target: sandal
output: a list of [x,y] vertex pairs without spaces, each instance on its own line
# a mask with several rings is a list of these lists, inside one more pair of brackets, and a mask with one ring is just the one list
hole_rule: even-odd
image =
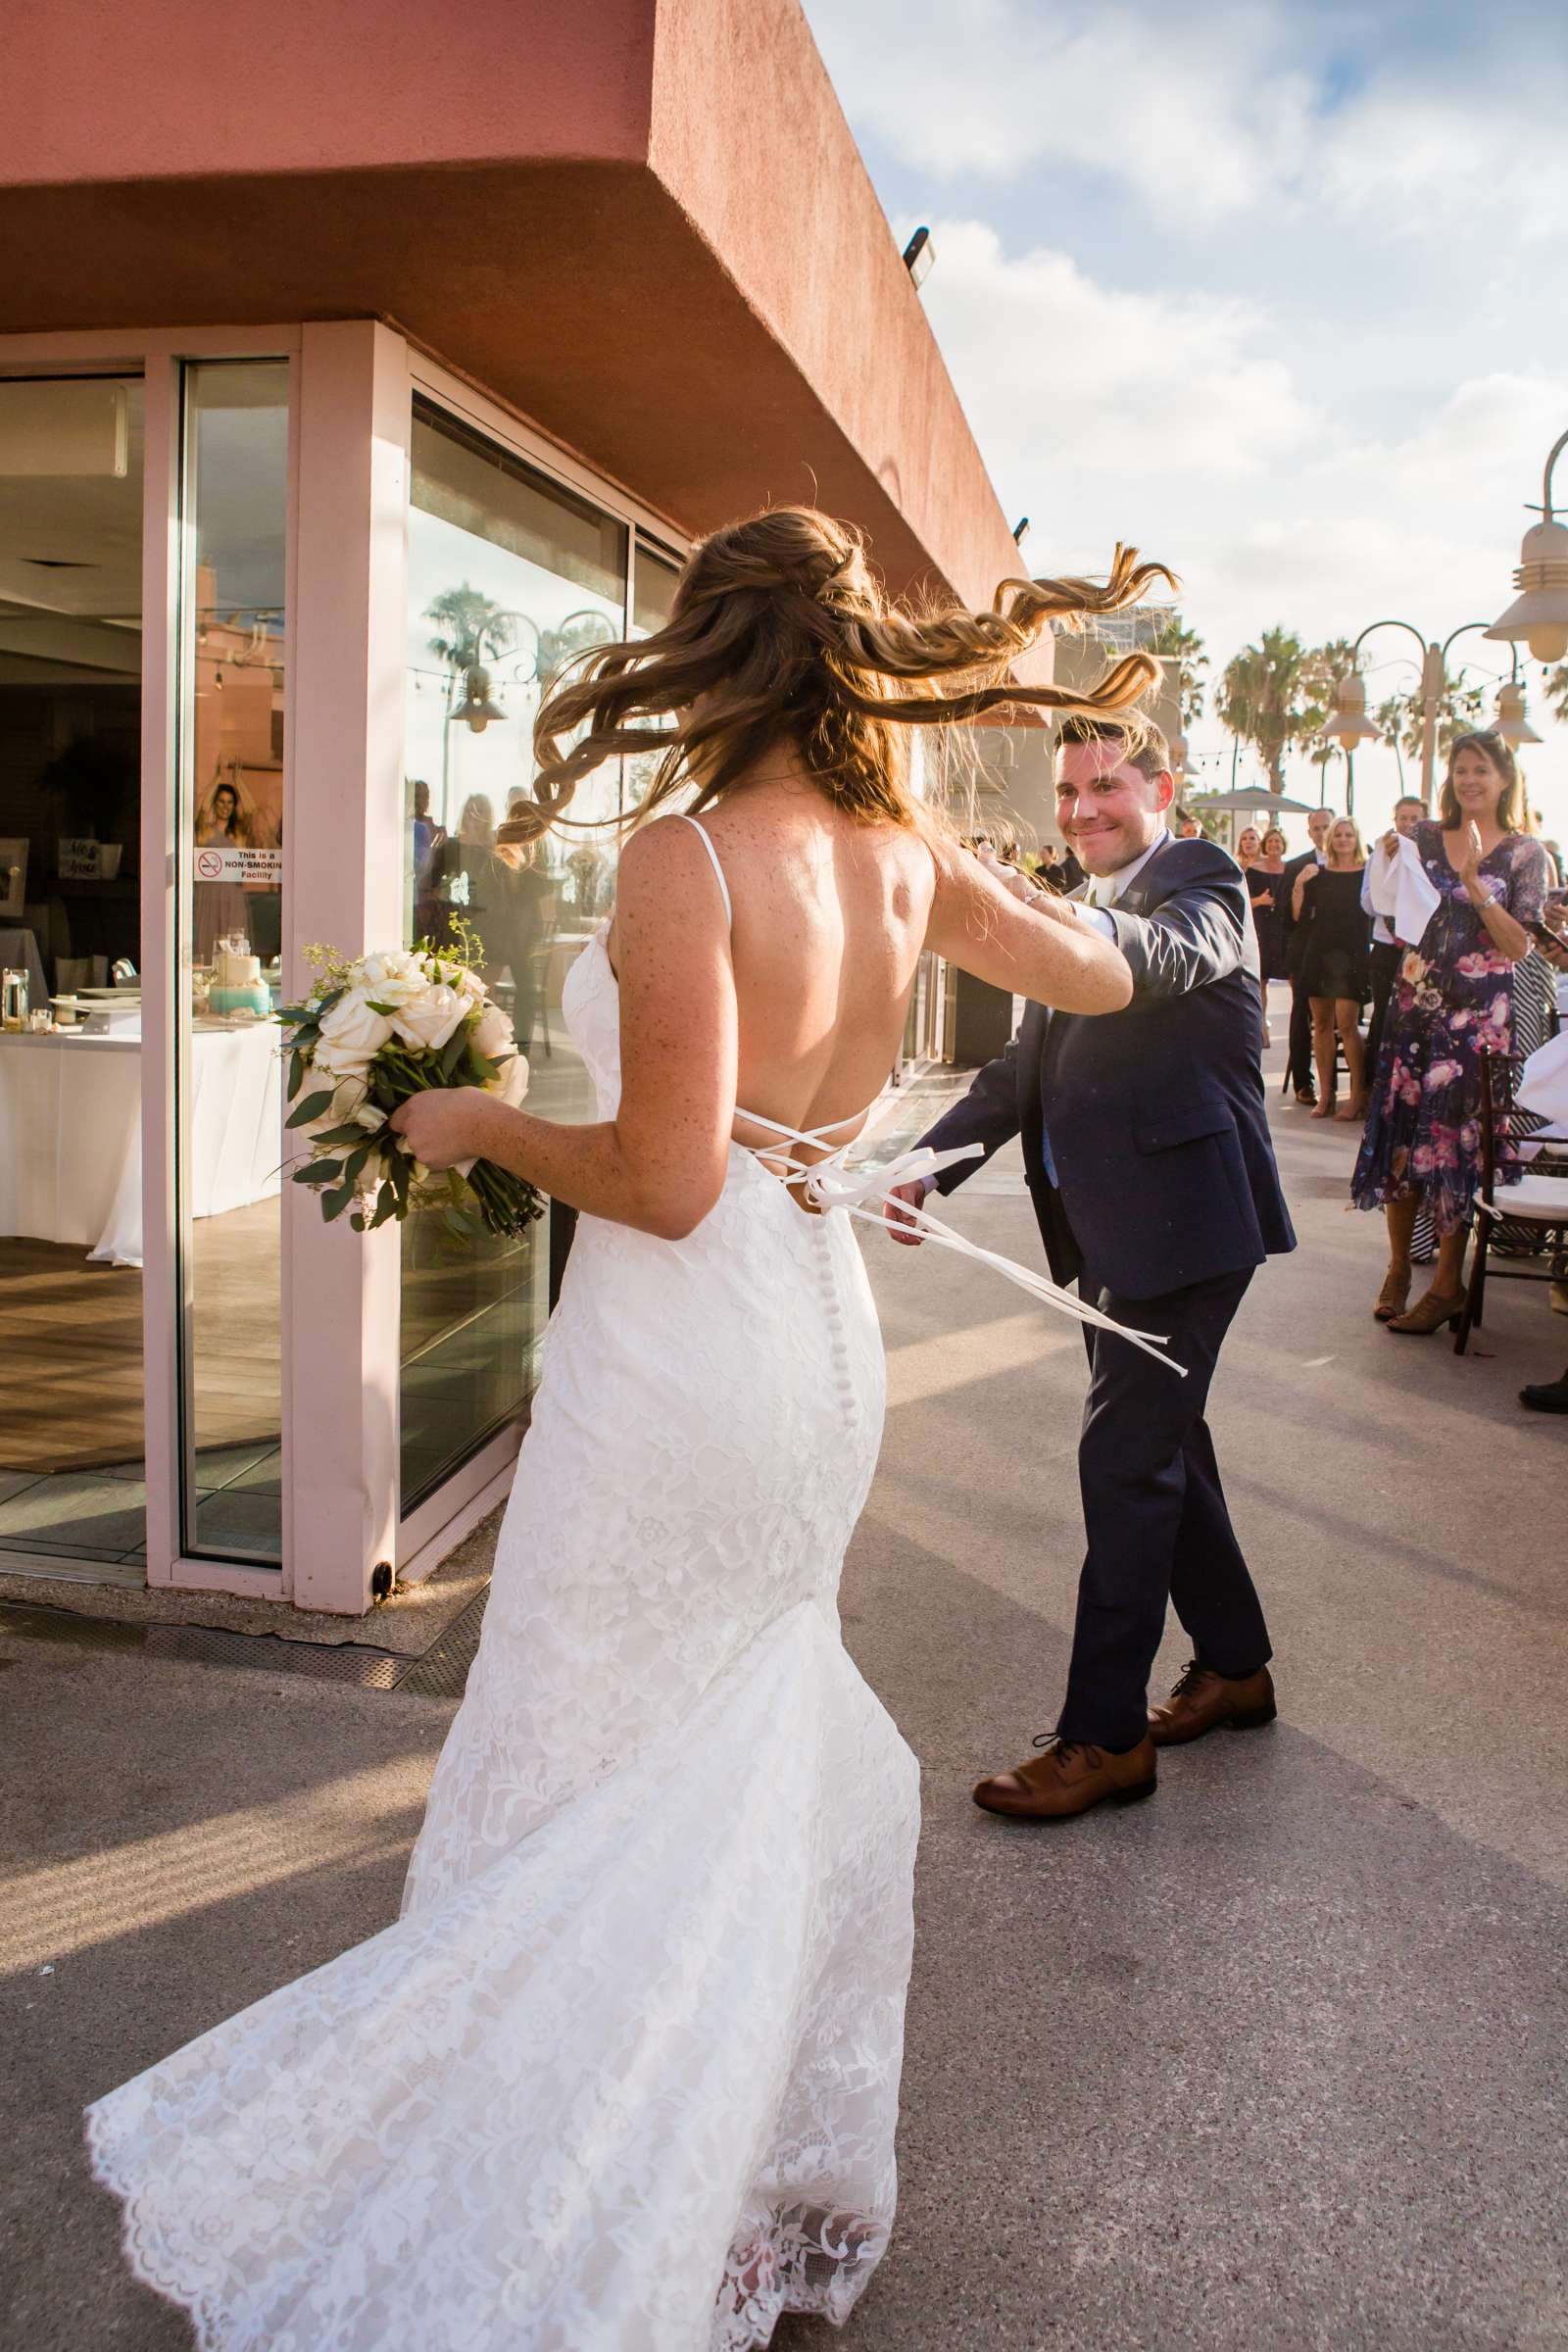
[[1390,1266],[1373,1310],[1374,1318],[1386,1324],[1403,1313],[1407,1305],[1411,1280],[1411,1267],[1407,1264],[1402,1267]]

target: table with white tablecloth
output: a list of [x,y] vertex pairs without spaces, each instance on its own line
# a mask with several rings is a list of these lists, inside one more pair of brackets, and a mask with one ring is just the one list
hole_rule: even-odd
[[[0,1035],[0,1237],[22,1236],[83,1248],[92,1259],[135,1266],[142,1258],[141,1050],[139,1027],[132,1024],[97,1038],[77,1032]],[[189,1042],[190,1212],[196,1218],[220,1214],[277,1194],[283,1155],[280,1032],[274,1023],[242,1026],[197,1023]]]

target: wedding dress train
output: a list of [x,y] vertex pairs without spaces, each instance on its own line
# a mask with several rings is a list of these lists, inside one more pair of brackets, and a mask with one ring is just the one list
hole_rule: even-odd
[[[918,1806],[915,1761],[843,1649],[835,1605],[840,1567],[876,1463],[884,1404],[883,1353],[868,1283],[847,1214],[808,1214],[754,1152],[734,1146],[718,1203],[685,1241],[581,1218],[499,1545],[480,1650],[437,1767],[398,1923],[176,2052],[88,2111],[94,2168],[124,2204],[127,2253],[140,2278],[189,2309],[203,2352],[738,2352],[766,2342],[784,2309],[845,2319],[886,2245],[896,2201],[894,2148]],[[618,1103],[618,997],[602,933],[572,967],[564,1010],[608,1118]]]

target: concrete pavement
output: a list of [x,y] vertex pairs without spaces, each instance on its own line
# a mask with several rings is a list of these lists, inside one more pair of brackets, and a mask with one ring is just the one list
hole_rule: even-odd
[[[1276,1128],[1303,1249],[1256,1279],[1224,1360],[1211,1413],[1235,1511],[1273,1620],[1282,1722],[1166,1756],[1154,1802],[1048,1832],[999,1822],[971,1806],[971,1779],[1024,1755],[1060,1695],[1080,1544],[1072,1454],[1083,1382],[1080,1341],[976,1268],[867,1240],[890,1348],[891,1406],[884,1461],[845,1580],[847,1638],[923,1761],[926,1812],[902,2137],[903,2200],[896,2245],[844,2340],[858,2352],[1489,2352],[1568,2344],[1562,2173],[1568,1878],[1561,1765],[1568,1574],[1563,1526],[1568,1426],[1518,1411],[1516,1386],[1562,1371],[1568,1325],[1522,1284],[1493,1291],[1484,1355],[1386,1336],[1368,1315],[1383,1265],[1376,1222],[1344,1211],[1350,1135],[1282,1108]],[[128,2283],[118,2262],[115,2208],[85,2179],[75,2122],[83,2100],[389,1919],[447,1703],[51,1641],[0,1642],[12,1968],[1,1988],[6,2260],[0,2341],[35,2352],[170,2352],[189,2341],[183,2319]],[[955,1221],[996,1249],[1037,1254],[1016,1164],[1003,1160],[956,1199]],[[834,2340],[816,2324],[788,2323],[775,2341],[797,2352]]]

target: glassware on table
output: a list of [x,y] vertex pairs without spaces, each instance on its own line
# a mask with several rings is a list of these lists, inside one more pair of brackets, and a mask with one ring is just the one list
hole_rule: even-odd
[[25,968],[6,967],[0,975],[0,1024],[6,1032],[21,1032],[26,1027],[29,1004],[29,975]]

